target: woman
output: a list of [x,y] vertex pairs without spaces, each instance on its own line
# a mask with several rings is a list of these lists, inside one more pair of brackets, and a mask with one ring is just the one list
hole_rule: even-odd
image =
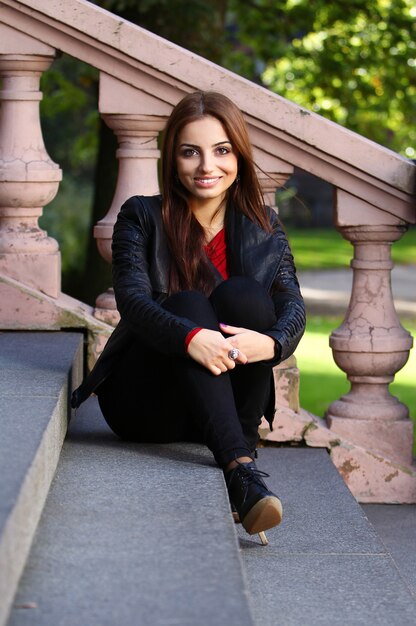
[[113,239],[113,271],[114,289],[121,320],[92,372],[73,396],[73,407],[79,406],[91,392],[96,392],[104,417],[113,431],[123,439],[145,442],[196,441],[206,443],[223,469],[232,507],[249,534],[261,532],[280,523],[283,510],[280,501],[267,487],[254,461],[260,420],[264,414],[271,425],[274,411],[274,390],[272,367],[292,354],[304,331],[305,315],[292,257],[284,233],[274,212],[264,206],[245,123],[241,111],[225,96],[212,92],[197,92],[188,95],[174,108],[166,126],[162,154],[162,196],[130,198],[122,207],[115,225]]

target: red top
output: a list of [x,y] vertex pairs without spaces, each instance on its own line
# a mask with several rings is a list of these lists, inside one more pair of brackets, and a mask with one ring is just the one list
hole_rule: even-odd
[[215,236],[204,248],[206,253],[208,257],[225,280],[229,277],[228,275],[226,257],[226,251],[225,230],[223,227]]
[[[224,279],[228,278],[226,251],[225,230],[223,227],[215,236],[204,248],[209,259],[220,273]],[[191,339],[203,328],[195,328],[187,334],[185,341],[185,346],[187,350]]]

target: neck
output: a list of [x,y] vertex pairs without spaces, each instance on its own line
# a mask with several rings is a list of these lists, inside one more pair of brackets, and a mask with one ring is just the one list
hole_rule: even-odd
[[203,228],[205,232],[207,243],[223,228],[226,204],[225,199],[219,204],[217,199],[213,200],[208,200],[204,203],[198,202],[197,204],[193,203],[190,203],[191,210],[194,216]]

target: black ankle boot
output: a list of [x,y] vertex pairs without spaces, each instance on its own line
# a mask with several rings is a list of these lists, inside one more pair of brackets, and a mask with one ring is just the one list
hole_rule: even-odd
[[234,468],[225,473],[225,478],[231,504],[236,509],[239,519],[248,534],[256,534],[278,525],[282,519],[282,505],[278,497],[270,491],[262,479],[269,475],[258,470],[254,461],[247,463],[240,463]]

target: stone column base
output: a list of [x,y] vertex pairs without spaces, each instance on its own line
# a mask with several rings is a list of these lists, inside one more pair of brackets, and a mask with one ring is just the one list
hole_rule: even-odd
[[92,314],[92,308],[77,300],[61,293],[58,298],[53,298],[43,293],[0,273],[0,329],[5,330],[60,330],[65,328],[86,330],[88,345],[88,369],[91,369],[102,351],[113,330],[112,327],[97,320]]
[[328,428],[324,420],[301,409],[299,414],[287,408],[278,408],[271,432],[264,419],[259,430],[261,439],[268,444],[273,442],[293,444],[298,443],[314,447],[327,448],[332,460],[355,498],[362,503],[376,503],[407,504],[416,503],[416,465],[412,463],[407,464],[399,463],[376,451],[356,444],[339,434]]
[[111,287],[105,292],[97,297],[96,302],[96,306],[93,313],[95,318],[105,323],[115,327],[120,320],[120,315],[117,309],[114,293],[114,289]]
[[296,357],[293,355],[273,368],[273,372],[275,388],[276,400],[277,405],[287,407],[296,412],[298,412],[300,408],[299,403],[299,393],[300,375],[299,370],[296,365]]
[[338,435],[367,449],[371,449],[396,462],[406,464],[412,464],[413,424],[410,419],[406,419],[391,421],[380,421],[335,417],[328,414],[326,421],[329,428],[334,435]]
[[0,254],[0,272],[30,287],[34,288],[51,297],[56,298],[59,296],[61,287],[61,261],[60,252],[57,251],[50,254],[22,253],[6,253]]

